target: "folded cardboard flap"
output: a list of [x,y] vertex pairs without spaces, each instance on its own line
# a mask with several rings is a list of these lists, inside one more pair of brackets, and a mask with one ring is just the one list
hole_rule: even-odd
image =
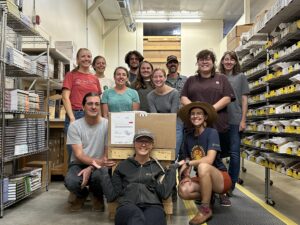
[[[120,160],[126,159],[129,157],[134,155],[134,149],[132,148],[113,148],[109,147],[108,153],[108,157],[109,159]],[[151,157],[152,157],[160,161],[171,161],[175,160],[175,150],[173,149],[158,149],[154,148],[151,152]]]
[[[161,149],[175,149],[176,145],[176,113],[165,114],[153,113],[148,113],[147,116],[142,116],[138,113],[130,112],[121,112],[119,113],[110,113],[109,116],[108,143],[109,147],[133,147],[133,137],[135,132],[139,129],[147,129],[152,132],[155,136],[155,140],[154,147]],[[129,118],[127,122],[125,117],[122,117],[122,121],[118,121],[114,121],[123,115],[127,114],[129,113],[134,113],[134,120],[130,120]],[[126,139],[126,137],[129,137],[127,143],[122,143],[114,142],[116,136]],[[119,126],[120,122],[123,124]],[[128,124],[128,129],[126,128]],[[133,127],[133,129],[130,128]]]

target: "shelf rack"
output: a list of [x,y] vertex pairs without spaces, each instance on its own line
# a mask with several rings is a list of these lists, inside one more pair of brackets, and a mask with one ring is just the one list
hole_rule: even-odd
[[[1,0],[0,3],[0,26],[1,30],[0,51],[0,75],[1,93],[0,91],[1,99],[0,103],[1,123],[1,130],[2,135],[1,139],[0,170],[0,218],[4,217],[4,209],[22,200],[39,190],[36,190],[31,192],[20,198],[15,201],[3,202],[3,189],[4,167],[6,163],[11,162],[15,165],[15,160],[31,155],[42,153],[46,153],[46,168],[49,168],[48,152],[49,146],[48,139],[49,141],[49,109],[45,112],[20,111],[16,110],[6,110],[4,106],[5,98],[5,78],[14,78],[21,82],[23,78],[37,78],[46,80],[47,86],[46,91],[46,95],[49,96],[49,69],[47,72],[47,78],[37,74],[33,74],[33,72],[20,66],[6,61],[6,48],[8,27],[16,32],[18,41],[20,44],[29,43],[42,44],[46,46],[45,51],[49,61],[49,41],[36,30],[34,26],[19,17],[10,11],[7,5],[9,2]],[[46,134],[43,141],[45,140],[45,146],[41,148],[37,145],[33,147],[37,149],[32,149],[28,152],[20,155],[5,156],[4,152],[5,150],[5,136],[6,114],[12,114],[17,117],[21,114],[30,115],[34,116],[38,115],[46,118],[45,120]],[[46,179],[45,186],[48,191],[48,179]],[[48,178],[48,169],[46,169],[45,173]],[[20,46],[16,45],[18,49]]]
[[[299,19],[300,11],[300,1],[296,0],[292,0],[288,5],[284,7],[259,30],[258,33],[265,33],[269,34],[281,23],[288,22],[292,22]],[[273,50],[291,46],[300,40],[300,34],[299,29],[295,32],[287,35],[271,46],[261,52],[249,62],[243,65],[243,71],[248,70],[253,68],[265,60],[266,63],[269,62],[270,55],[270,51]],[[273,90],[279,87],[285,87],[293,82],[288,79],[300,72],[300,70],[296,70],[290,73],[265,81],[265,84],[255,87],[253,87],[250,94],[255,95]],[[281,57],[267,64],[266,68],[257,71],[247,76],[248,81],[255,81],[268,74],[273,70],[275,65],[282,62],[288,62],[300,59],[300,49],[295,48],[295,50],[289,54]],[[254,108],[275,103],[300,101],[300,90],[292,93],[275,96],[260,101],[249,103],[249,108]],[[275,119],[287,119],[300,118],[300,112],[293,112],[295,113],[270,114],[247,117],[248,120],[265,120],[270,118]],[[276,133],[257,131],[244,131],[245,135],[253,134],[257,134],[263,137],[276,136],[300,138],[300,134],[296,133]],[[270,168],[265,167],[265,199],[267,204],[273,205],[276,203],[271,199],[270,190],[270,185],[271,181],[270,176]],[[242,146],[242,147],[255,149],[261,151],[268,151],[268,150],[250,146]],[[244,57],[248,54],[246,50],[238,52],[240,57]],[[243,49],[243,47],[238,48]],[[295,155],[294,157],[299,157]]]

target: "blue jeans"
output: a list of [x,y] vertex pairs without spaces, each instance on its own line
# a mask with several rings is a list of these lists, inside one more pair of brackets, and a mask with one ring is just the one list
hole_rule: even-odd
[[[66,114],[65,118],[64,127],[64,132],[67,137],[67,135],[68,129],[70,124],[70,120],[68,115]],[[76,120],[81,118],[84,117],[84,111],[73,111],[73,112],[75,119]],[[71,145],[67,145],[68,158],[68,162],[70,162],[71,155],[72,153],[72,149]]]
[[177,117],[176,126],[176,150],[175,161],[177,158],[183,141],[184,125],[184,124],[181,119]]
[[229,151],[230,158],[229,167],[228,171],[232,181],[232,189],[236,188],[235,187],[235,185],[238,180],[240,169],[240,150],[241,134],[239,130],[239,125],[234,125],[230,124],[229,134],[230,144],[230,153]]

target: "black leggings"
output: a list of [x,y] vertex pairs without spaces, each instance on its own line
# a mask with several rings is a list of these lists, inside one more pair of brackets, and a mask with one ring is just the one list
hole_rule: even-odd
[[156,205],[149,205],[139,206],[132,204],[127,204],[122,206],[121,206],[117,209],[115,219],[115,225],[166,225],[166,220],[164,210],[162,206]]

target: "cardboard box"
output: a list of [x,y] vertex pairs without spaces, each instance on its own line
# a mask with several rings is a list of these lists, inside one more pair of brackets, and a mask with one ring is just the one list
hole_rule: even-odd
[[175,149],[176,145],[176,114],[174,113],[167,114],[161,113],[148,113],[148,115],[144,117],[138,113],[130,112],[122,112],[118,113],[109,113],[108,146],[111,147],[129,147],[133,148],[133,137],[135,133],[138,129],[147,129],[155,134],[155,143],[154,148]]
[[228,51],[232,51],[236,49],[240,44],[240,39],[241,38],[237,37],[236,38],[231,41],[231,42],[227,44],[227,49]]
[[[110,159],[121,160],[126,159],[134,154],[134,149],[132,148],[109,148],[108,153],[108,158]],[[155,158],[160,161],[171,161],[175,160],[175,153],[174,149],[153,149],[151,152],[151,157]]]
[[254,24],[246,24],[244,25],[240,25],[236,26],[228,33],[227,38],[227,43],[229,43],[234,39],[237,37],[240,37],[242,33],[247,32],[250,30],[253,25]]

